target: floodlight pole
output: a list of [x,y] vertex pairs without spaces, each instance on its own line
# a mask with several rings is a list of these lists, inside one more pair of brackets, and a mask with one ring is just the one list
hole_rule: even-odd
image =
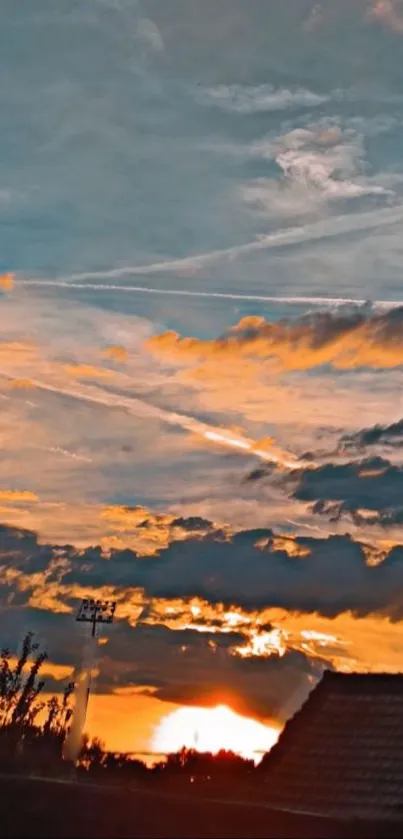
[[[113,623],[116,606],[116,601],[104,601],[89,599],[82,599],[76,618],[77,622],[91,623],[91,638],[96,638],[96,628],[98,623]],[[84,713],[84,728],[87,712],[91,688],[92,676],[92,666],[89,671]]]
[[[84,712],[84,726],[86,720],[89,701],[91,688],[92,676],[92,666],[89,670],[86,697]],[[91,637],[94,638],[96,637],[96,617],[92,622]]]

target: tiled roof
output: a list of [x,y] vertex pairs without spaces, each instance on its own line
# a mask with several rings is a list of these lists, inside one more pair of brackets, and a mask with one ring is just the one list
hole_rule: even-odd
[[262,763],[262,771],[266,772],[269,803],[278,808],[334,816],[365,818],[403,818],[403,675],[375,674],[346,674],[326,672],[322,680],[312,692],[304,706],[287,724],[278,743]]

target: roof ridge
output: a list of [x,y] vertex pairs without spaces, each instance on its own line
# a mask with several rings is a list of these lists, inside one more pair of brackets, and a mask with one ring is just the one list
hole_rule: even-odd
[[403,678],[403,670],[398,672],[378,671],[351,671],[347,672],[328,669],[325,670],[321,680],[318,684],[326,680],[332,679],[333,681],[351,678],[366,680],[364,679],[380,679],[378,678],[394,680]]

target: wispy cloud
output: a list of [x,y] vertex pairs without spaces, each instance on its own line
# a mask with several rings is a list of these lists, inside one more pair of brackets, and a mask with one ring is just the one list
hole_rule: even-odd
[[286,228],[273,233],[264,234],[247,243],[175,259],[165,260],[151,263],[127,265],[100,270],[94,270],[73,273],[50,280],[32,278],[18,281],[28,284],[36,282],[48,285],[57,283],[70,284],[99,279],[110,280],[133,275],[146,276],[156,274],[175,273],[185,276],[192,276],[199,270],[211,265],[232,260],[254,252],[319,241],[345,235],[352,232],[367,231],[401,223],[403,216],[403,208],[399,205],[379,209],[338,215],[331,218],[295,227]]
[[294,109],[318,107],[328,101],[329,97],[297,86],[292,89],[282,88],[276,88],[272,85],[266,84],[251,86],[233,84],[231,85],[224,85],[197,91],[197,99],[204,104],[241,114],[249,114],[280,111]]

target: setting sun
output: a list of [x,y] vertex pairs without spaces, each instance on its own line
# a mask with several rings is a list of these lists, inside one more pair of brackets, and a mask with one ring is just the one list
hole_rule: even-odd
[[186,707],[175,710],[163,719],[156,730],[153,740],[153,750],[162,753],[176,752],[183,747],[196,749],[202,752],[216,753],[222,749],[230,750],[247,758],[252,758],[257,762],[264,752],[272,748],[278,738],[278,731],[255,720],[241,716],[225,706],[218,706],[214,708]]

